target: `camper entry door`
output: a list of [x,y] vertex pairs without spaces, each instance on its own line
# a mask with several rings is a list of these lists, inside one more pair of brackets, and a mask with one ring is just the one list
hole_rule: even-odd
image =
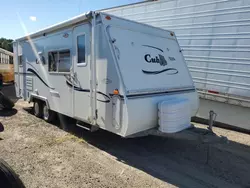
[[73,113],[76,119],[87,120],[89,116],[90,110],[90,80],[89,82],[90,74],[89,68],[90,64],[90,28],[91,28],[89,24],[84,24],[78,26],[74,28],[73,33],[73,65],[72,74],[73,96]]

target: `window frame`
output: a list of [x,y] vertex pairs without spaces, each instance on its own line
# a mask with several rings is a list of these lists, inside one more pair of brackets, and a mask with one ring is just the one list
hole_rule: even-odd
[[[23,41],[22,43],[18,42],[15,44],[17,44],[16,48],[17,52],[17,63],[19,67],[23,67],[24,61],[23,55],[23,51],[22,46],[23,48]],[[21,63],[22,61],[21,65],[19,59],[20,61],[20,59],[21,57]]]
[[14,57],[13,56],[9,56],[9,64],[14,64]]
[[[23,66],[23,55],[21,54],[18,55],[18,64],[21,67]],[[20,61],[20,60],[22,60]],[[21,62],[21,63],[20,62]]]
[[[47,52],[47,57],[48,73],[51,74],[70,74],[73,64],[72,66],[72,50],[69,48],[63,48],[61,49],[54,49]],[[71,66],[69,71],[67,72],[60,72],[58,71],[59,63],[56,64],[56,71],[50,71],[50,67],[49,54],[51,53],[55,53],[56,51],[57,59],[61,58],[60,57],[59,53],[63,51],[69,51],[70,55],[70,60]]]
[[[86,54],[87,51],[87,47],[86,49],[87,45],[86,44],[87,44],[86,40],[87,36],[86,38],[86,33],[84,32],[80,32],[82,33],[78,33],[76,36],[76,65],[79,67],[83,67],[87,66],[87,54],[86,56],[87,52]],[[80,36],[84,36],[85,37],[85,62],[83,63],[78,63],[78,37]]]

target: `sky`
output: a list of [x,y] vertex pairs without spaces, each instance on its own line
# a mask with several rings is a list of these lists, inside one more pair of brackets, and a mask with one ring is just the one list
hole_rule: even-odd
[[10,39],[15,39],[25,35],[23,28],[20,23],[20,19],[24,24],[28,33],[31,33],[62,21],[66,20],[83,13],[92,10],[98,10],[111,7],[132,3],[139,2],[143,0],[6,0],[1,2],[0,21],[0,38],[2,37]]

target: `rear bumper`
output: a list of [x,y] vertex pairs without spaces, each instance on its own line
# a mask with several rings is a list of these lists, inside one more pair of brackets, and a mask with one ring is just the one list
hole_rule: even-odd
[[191,112],[191,116],[195,116],[198,110],[199,104],[199,99],[196,90],[190,90],[185,92],[183,91],[174,92],[168,93],[163,93],[155,95],[139,96],[133,96],[128,97],[127,104],[124,105],[123,113],[125,110],[127,114],[124,114],[123,123],[124,124],[126,128],[122,134],[123,136],[127,136],[133,134],[153,128],[156,128],[158,125],[158,103],[162,101],[167,100],[174,98],[184,98],[188,99],[190,107]]

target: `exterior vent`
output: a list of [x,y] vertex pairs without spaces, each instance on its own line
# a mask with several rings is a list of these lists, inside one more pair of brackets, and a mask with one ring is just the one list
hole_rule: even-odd
[[26,87],[28,91],[33,91],[33,78],[29,76],[27,76],[26,79]]

